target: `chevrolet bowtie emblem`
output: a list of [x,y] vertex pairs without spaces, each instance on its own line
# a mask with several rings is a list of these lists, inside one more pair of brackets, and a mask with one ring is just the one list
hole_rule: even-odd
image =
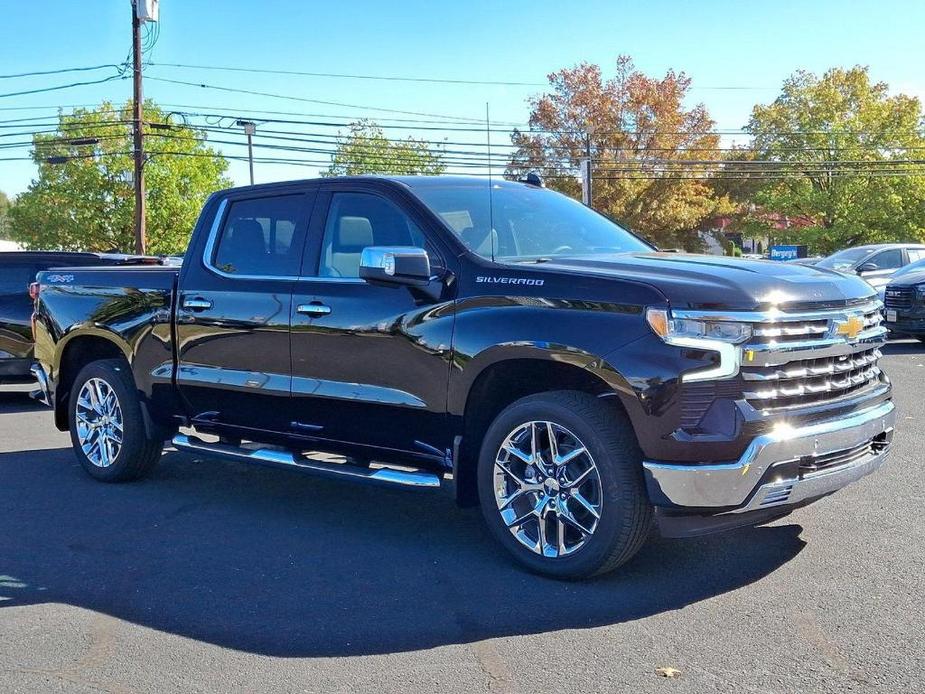
[[848,339],[854,339],[860,334],[864,327],[864,319],[858,316],[851,316],[844,320],[839,320],[835,322],[835,333]]

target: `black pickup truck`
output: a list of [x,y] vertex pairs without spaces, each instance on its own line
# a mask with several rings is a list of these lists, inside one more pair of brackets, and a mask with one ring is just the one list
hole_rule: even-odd
[[156,463],[168,438],[176,449],[421,490],[445,487],[463,504],[479,503],[492,534],[522,563],[536,571],[570,579],[608,571],[630,559],[655,527],[666,536],[686,536],[768,522],[839,489],[878,468],[890,448],[895,416],[889,381],[877,365],[886,332],[875,292],[859,278],[792,264],[656,252],[647,243],[581,204],[536,184],[449,177],[355,177],[234,188],[211,196],[196,227],[183,266],[62,270],[42,274],[35,308],[36,372],[60,430],[70,430],[76,456],[90,475],[105,482],[139,478]]

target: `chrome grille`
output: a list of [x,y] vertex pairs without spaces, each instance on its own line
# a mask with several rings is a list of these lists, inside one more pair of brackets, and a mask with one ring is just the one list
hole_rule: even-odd
[[885,290],[885,304],[886,308],[891,309],[907,310],[911,308],[913,303],[913,291],[912,287],[894,287],[888,286]]
[[876,301],[860,307],[791,313],[780,311],[760,315],[753,328],[753,336],[742,348],[742,360],[740,375],[743,381],[743,398],[755,409],[765,411],[821,404],[856,395],[881,383],[881,371],[877,364],[881,354],[879,348],[885,340],[887,330],[882,324],[881,303]]

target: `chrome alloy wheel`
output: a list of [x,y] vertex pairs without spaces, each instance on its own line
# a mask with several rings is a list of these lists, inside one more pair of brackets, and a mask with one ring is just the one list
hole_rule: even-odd
[[98,378],[92,378],[83,385],[78,395],[75,415],[77,439],[85,456],[95,466],[103,468],[109,467],[117,458],[122,447],[123,437],[123,418],[121,406],[114,390],[106,381]]
[[517,427],[506,437],[496,455],[493,477],[493,484],[497,506],[504,523],[519,542],[534,552],[545,557],[559,557],[569,555],[581,548],[594,533],[600,519],[603,497],[599,471],[590,453],[578,437],[561,425],[546,421],[531,421]]

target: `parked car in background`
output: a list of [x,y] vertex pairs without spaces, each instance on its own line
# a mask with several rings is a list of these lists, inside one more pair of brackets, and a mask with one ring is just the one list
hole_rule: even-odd
[[33,354],[33,345],[31,321],[33,303],[29,293],[29,287],[39,272],[60,267],[107,266],[159,262],[158,258],[96,253],[11,251],[0,253],[0,383],[27,383],[33,380],[30,371]]
[[892,334],[914,337],[925,342],[925,258],[923,260],[910,264],[895,273],[885,288],[884,294],[885,312],[885,324]]
[[873,244],[845,249],[817,261],[816,267],[830,269],[850,274],[857,274],[874,287],[883,301],[884,295],[884,288],[896,272],[910,263],[925,259],[925,244]]
[[824,258],[821,256],[811,256],[813,257],[799,258],[793,259],[785,261],[785,262],[809,266],[813,266],[817,264],[817,263]]

